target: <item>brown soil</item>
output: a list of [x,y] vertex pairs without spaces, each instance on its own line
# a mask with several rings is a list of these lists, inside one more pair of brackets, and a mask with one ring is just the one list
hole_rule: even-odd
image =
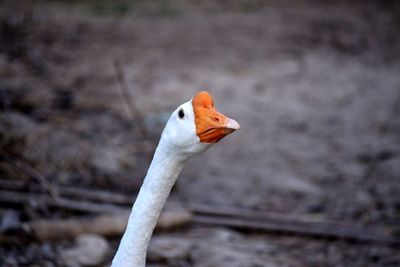
[[[88,0],[68,2],[37,1],[24,3],[4,2],[1,11],[0,78],[0,157],[0,179],[30,179],[29,175],[15,167],[10,161],[21,160],[32,166],[53,183],[134,194],[148,166],[148,161],[169,112],[200,90],[208,90],[214,96],[218,109],[236,119],[241,125],[241,130],[188,162],[178,182],[178,193],[192,203],[223,205],[300,215],[312,215],[319,218],[398,231],[400,211],[400,31],[399,6],[396,1],[328,1],[323,4],[316,1],[202,1],[199,5],[192,1],[114,2]],[[400,266],[399,249],[372,244],[352,244],[344,241],[238,232],[232,229],[193,227],[175,232],[157,234],[154,239],[180,244],[184,241],[191,250],[180,258],[149,262],[156,266]],[[38,244],[0,248],[0,254],[5,266],[56,266],[64,264],[58,259],[58,251],[69,244]],[[115,60],[121,61],[134,94],[135,103],[143,114],[150,135],[143,139],[132,120],[118,86],[114,65]],[[37,217],[69,217],[62,212],[42,211]],[[118,240],[110,240],[115,246]]]

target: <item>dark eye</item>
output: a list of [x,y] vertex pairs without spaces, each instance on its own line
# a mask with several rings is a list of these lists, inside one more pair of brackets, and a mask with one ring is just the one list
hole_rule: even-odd
[[184,115],[184,113],[183,109],[180,109],[178,113],[179,118],[182,119],[183,119]]

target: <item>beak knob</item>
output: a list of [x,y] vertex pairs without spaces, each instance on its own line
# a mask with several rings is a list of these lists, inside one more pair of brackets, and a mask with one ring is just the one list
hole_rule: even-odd
[[197,136],[199,137],[201,142],[206,143],[213,143],[217,142],[223,138],[236,130],[240,129],[240,126],[238,122],[218,112],[214,107],[214,102],[211,96],[208,92],[202,91],[197,94],[192,100],[192,104],[195,116],[196,132]]

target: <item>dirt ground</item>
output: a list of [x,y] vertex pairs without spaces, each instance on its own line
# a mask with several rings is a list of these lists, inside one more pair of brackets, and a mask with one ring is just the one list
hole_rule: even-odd
[[[154,1],[114,2],[85,0],[68,2],[37,1],[25,2],[2,1],[2,20],[0,54],[0,143],[1,147],[0,178],[28,180],[30,176],[15,168],[10,161],[21,160],[33,166],[52,183],[135,194],[148,167],[149,159],[169,113],[200,90],[208,90],[213,95],[218,109],[236,119],[241,124],[241,130],[189,161],[178,181],[178,190],[172,193],[191,203],[248,208],[294,215],[311,215],[319,218],[382,229],[395,234],[400,232],[400,5],[395,1],[293,1]],[[341,240],[330,240],[240,231],[228,228],[193,225],[171,233],[156,233],[149,254],[149,266],[238,266],[400,266],[400,249],[381,245],[351,243]],[[64,266],[58,254],[72,242],[51,243],[0,247],[1,266]],[[114,63],[121,62],[138,108],[143,115],[149,134],[143,138],[132,120],[118,85]],[[179,254],[161,259],[154,255],[164,246],[177,248]],[[111,245],[104,267],[111,262],[118,240],[108,240]],[[34,215],[40,217],[62,218],[68,215],[48,211]],[[10,208],[1,206],[3,215]],[[24,219],[28,215],[17,210]]]

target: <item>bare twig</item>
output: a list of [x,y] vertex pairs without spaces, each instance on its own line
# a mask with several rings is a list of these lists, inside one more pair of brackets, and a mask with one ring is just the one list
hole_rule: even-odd
[[57,198],[59,195],[58,191],[55,188],[47,179],[47,178],[43,176],[40,172],[28,164],[18,159],[14,159],[12,160],[6,159],[8,163],[20,170],[28,174],[28,175],[36,180],[53,198]]
[[131,88],[129,86],[125,76],[121,62],[118,60],[114,60],[114,64],[116,75],[118,82],[120,88],[124,99],[130,112],[132,118],[137,122],[139,130],[143,138],[147,139],[149,136],[143,117],[143,116],[139,110],[136,105],[133,97]]
[[[69,186],[52,186],[58,192],[60,197],[73,198],[73,199],[95,201],[97,202],[108,203],[123,205],[132,205],[134,199],[125,195],[111,192],[91,189],[90,190],[86,189],[73,187]],[[39,186],[31,185],[25,182],[20,180],[15,180],[7,179],[0,182],[0,189],[10,190],[17,191],[28,191],[32,193],[39,193],[43,192],[43,187]]]
[[380,231],[373,229],[362,228],[333,222],[316,221],[306,217],[299,217],[289,216],[273,213],[263,213],[258,211],[229,208],[219,208],[200,205],[192,206],[193,221],[197,223],[226,226],[243,229],[254,230],[261,230],[272,233],[283,233],[294,234],[302,236],[336,238],[364,242],[375,242],[393,245],[400,245],[400,241],[393,238]]
[[115,213],[127,210],[115,205],[94,203],[85,201],[73,200],[68,199],[59,197],[55,199],[50,197],[39,194],[27,194],[23,193],[0,190],[0,202],[5,203],[17,205],[24,205],[22,206],[31,205],[34,201],[34,203],[38,203],[48,207],[52,207],[65,209],[82,212],[102,214],[103,213]]

